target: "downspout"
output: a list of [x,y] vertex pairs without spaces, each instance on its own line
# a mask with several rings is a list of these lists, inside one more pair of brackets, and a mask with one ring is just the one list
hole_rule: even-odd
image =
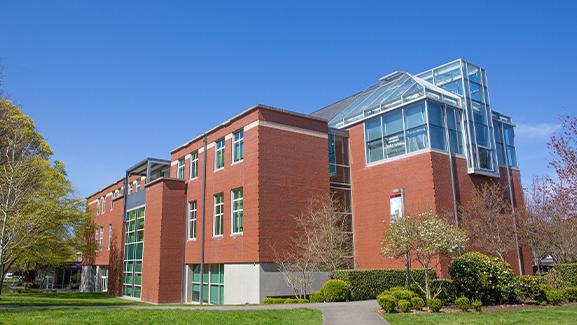
[[203,281],[204,268],[204,264],[205,242],[205,229],[206,195],[206,188],[207,166],[207,135],[205,134],[203,138],[203,146],[204,150],[203,161],[203,178],[201,192],[202,190],[202,209],[201,220],[202,227],[201,232],[200,271],[201,282],[200,289],[200,293],[199,302],[201,306],[203,303],[203,292],[204,288]]
[[504,135],[504,130],[503,123],[500,123],[499,127],[501,132],[501,140],[502,146],[501,148],[506,167],[507,177],[509,192],[509,196],[511,205],[511,209],[513,221],[517,259],[519,270],[520,275],[525,274],[524,270],[522,260],[519,242],[519,238],[518,234],[516,213],[514,203],[514,198],[513,194],[512,183],[507,153],[505,149],[506,145]]

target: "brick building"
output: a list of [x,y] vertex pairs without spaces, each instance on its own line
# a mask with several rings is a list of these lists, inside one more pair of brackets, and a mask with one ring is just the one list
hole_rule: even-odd
[[[96,257],[84,267],[85,278],[95,279],[96,290],[153,302],[259,303],[267,296],[292,294],[274,264],[275,252],[286,250],[295,227],[293,217],[301,212],[311,196],[333,192],[347,208],[354,255],[350,264],[358,268],[401,268],[402,261],[388,259],[379,254],[382,235],[385,228],[405,211],[427,208],[439,212],[453,213],[458,223],[457,205],[469,199],[474,188],[488,181],[499,181],[510,190],[510,198],[515,206],[522,206],[523,199],[514,143],[514,126],[510,118],[494,110],[489,101],[485,70],[460,59],[416,75],[397,71],[382,78],[373,86],[308,115],[257,105],[170,151],[170,160],[148,158],[128,169],[124,178],[87,198],[89,210],[98,226],[95,235],[99,248]],[[517,272],[531,269],[528,249],[524,246],[511,253],[508,259]],[[314,286],[318,288],[328,275],[317,273]],[[446,263],[441,263],[439,273],[446,273]]]

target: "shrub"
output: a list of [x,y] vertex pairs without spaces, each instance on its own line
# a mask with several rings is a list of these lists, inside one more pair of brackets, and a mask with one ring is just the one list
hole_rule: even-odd
[[463,296],[458,298],[455,301],[455,303],[459,309],[460,309],[464,312],[468,311],[468,310],[471,306],[471,304],[469,298]]
[[409,301],[413,297],[417,296],[415,292],[411,290],[405,289],[405,287],[394,287],[388,290],[397,300],[401,300],[401,299]]
[[456,294],[479,299],[484,302],[495,302],[499,303],[518,300],[518,293],[516,292],[515,279],[511,265],[504,261],[496,257],[492,257],[476,252],[469,252],[454,259],[449,268],[449,273],[453,279]]
[[294,304],[307,303],[310,301],[307,299],[300,299],[292,298],[288,298],[284,300],[284,304]]
[[568,287],[564,289],[563,294],[564,298],[571,302],[577,302],[577,287]]
[[[398,286],[404,286],[405,282],[405,274],[404,270],[378,269],[369,269],[367,270],[338,270],[332,273],[332,278],[343,280],[350,284],[351,294],[350,300],[364,300],[373,299],[383,291]],[[412,279],[424,287],[424,279],[425,269],[411,269],[411,275]],[[437,278],[434,270],[428,270],[431,279]]]
[[482,311],[482,307],[483,305],[481,301],[477,299],[474,299],[471,304],[475,311],[480,312]]
[[324,302],[324,297],[322,292],[320,291],[314,291],[316,292],[312,292],[309,297],[309,301],[314,303],[323,302]]
[[455,289],[453,281],[449,279],[436,279],[431,282],[430,288],[432,296],[439,294],[435,297],[445,301],[455,301],[456,297]]
[[385,312],[389,312],[390,313],[394,311],[396,306],[396,300],[393,295],[387,294],[381,294],[377,296],[377,301],[380,306]]
[[443,302],[438,298],[427,299],[427,306],[429,307],[432,312],[439,312],[443,305]]
[[413,309],[417,310],[421,310],[424,306],[424,300],[420,297],[415,297],[411,298],[411,304],[413,308]]
[[549,285],[543,284],[542,283],[541,287],[545,294],[546,300],[549,304],[556,305],[560,304],[563,298],[563,293],[559,290],[556,289]]
[[411,306],[411,302],[407,300],[403,299],[400,299],[397,304],[398,308],[401,312],[405,313],[409,312]]
[[263,302],[265,304],[284,304],[287,298],[280,298],[270,297],[266,297]]
[[567,286],[568,284],[563,273],[560,272],[555,268],[552,269],[548,271],[550,272],[545,273],[543,277],[543,282],[548,285],[551,286],[556,289],[561,289]]
[[518,288],[520,299],[523,301],[529,298],[534,300],[538,302],[546,300],[545,294],[543,290],[540,285],[540,278],[533,276],[528,276],[520,276],[516,277],[516,285]]
[[321,291],[325,301],[328,302],[335,302],[348,301],[350,294],[350,287],[348,283],[342,280],[338,279],[333,279],[326,281],[321,290]]
[[558,264],[554,266],[553,270],[555,270],[558,272],[565,283],[566,286],[577,287],[577,263],[561,263],[563,264]]

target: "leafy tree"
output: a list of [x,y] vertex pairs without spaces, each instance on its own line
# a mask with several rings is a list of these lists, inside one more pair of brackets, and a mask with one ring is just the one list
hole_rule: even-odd
[[[385,233],[383,243],[382,254],[394,257],[399,255],[407,244],[415,259],[425,268],[436,268],[439,264],[441,257],[462,252],[468,239],[466,233],[451,223],[431,212],[425,212],[412,216],[406,215],[401,221],[389,226]],[[417,285],[425,294],[427,299],[432,298],[430,287],[431,278],[426,271],[424,279],[425,285],[424,289],[418,282],[414,281]],[[401,244],[395,243],[395,240],[399,240]]]
[[79,223],[85,218],[82,200],[75,197],[72,187],[67,178],[64,166],[60,161],[51,161],[52,152],[49,146],[38,132],[32,120],[21,112],[19,108],[8,100],[0,99],[0,294],[5,275],[10,268],[17,265],[24,268],[42,265],[57,264],[74,254],[74,246],[69,244]]

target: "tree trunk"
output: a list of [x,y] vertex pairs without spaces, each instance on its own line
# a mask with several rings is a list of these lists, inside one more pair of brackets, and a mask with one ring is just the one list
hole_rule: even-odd
[[425,287],[426,299],[431,299],[430,287],[429,282],[429,275],[428,270],[429,269],[425,268]]
[[406,253],[404,257],[405,275],[405,287],[408,289],[410,285],[410,266],[409,253]]

